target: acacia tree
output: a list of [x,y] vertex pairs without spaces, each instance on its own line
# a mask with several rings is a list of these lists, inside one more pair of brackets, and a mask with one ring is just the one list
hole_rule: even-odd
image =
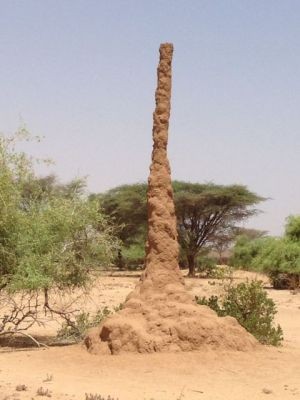
[[225,256],[225,253],[233,242],[236,236],[236,228],[231,226],[226,229],[215,234],[212,240],[212,250],[216,251],[218,255],[218,263],[221,264],[225,263],[227,260]]
[[188,263],[189,275],[194,277],[195,271],[195,264],[196,258],[200,251],[203,247],[213,245],[214,239],[234,227],[238,223],[256,214],[257,210],[253,206],[263,200],[263,198],[248,190],[245,186],[239,185],[233,185],[227,186],[210,183],[202,184],[175,181],[173,184],[175,196],[175,203],[180,244],[186,255]]
[[91,200],[97,199],[100,204],[100,210],[103,210],[114,222],[117,227],[118,225],[118,236],[126,246],[136,243],[145,242],[147,226],[147,185],[144,183],[138,183],[134,184],[131,184],[119,186],[108,191],[102,194],[93,194],[89,196]]
[[[194,276],[195,272],[196,257],[204,247],[211,246],[215,243],[217,239],[234,228],[236,224],[254,215],[258,211],[252,207],[264,199],[249,191],[245,186],[239,185],[224,186],[210,183],[203,184],[174,181],[173,185],[178,234],[181,251],[186,256],[190,276]],[[115,219],[117,223],[123,225],[119,238],[127,245],[140,241],[144,244],[145,238],[147,218],[146,199],[147,186],[144,182],[139,184],[119,186],[99,196],[103,209],[107,214]]]

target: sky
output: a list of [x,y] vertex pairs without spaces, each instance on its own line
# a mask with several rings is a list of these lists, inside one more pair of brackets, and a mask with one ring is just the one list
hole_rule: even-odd
[[113,0],[0,0],[0,132],[11,135],[24,123],[32,134],[45,137],[40,144],[29,143],[25,147],[26,152],[37,157],[49,157],[56,163],[47,170],[40,166],[37,173],[44,174],[54,172],[63,183],[75,177],[87,176],[90,192],[101,192],[121,184],[146,181],[148,176],[152,145],[152,117],[159,44],[166,41],[174,43],[172,107],[169,134],[169,155],[173,179],[195,182],[213,182],[219,184],[242,184],[258,194],[269,199],[259,206],[263,212],[249,222],[248,226],[269,231],[273,236],[282,234],[286,216],[300,213],[299,157],[300,153],[300,50],[300,2],[296,0]]

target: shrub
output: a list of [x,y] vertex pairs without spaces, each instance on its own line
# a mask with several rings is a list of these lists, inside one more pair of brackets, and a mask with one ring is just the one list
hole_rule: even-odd
[[265,237],[253,239],[243,235],[238,237],[234,247],[232,256],[230,257],[229,264],[234,267],[243,269],[248,270],[255,269],[253,263],[255,259],[260,253],[263,248],[269,244],[269,242],[273,240],[273,238]]
[[51,392],[50,393],[49,389],[46,389],[42,387],[40,387],[39,389],[38,387],[37,394],[36,392],[37,396],[39,396],[52,397]]
[[287,238],[293,241],[295,241],[300,242],[300,215],[295,215],[293,216],[289,216],[287,219],[287,221],[285,229],[285,234]]
[[276,313],[276,309],[274,301],[268,297],[267,292],[263,289],[262,282],[258,281],[250,281],[252,282],[241,283],[234,287],[230,286],[226,288],[223,298],[219,300],[218,296],[211,296],[208,300],[206,297],[196,298],[197,304],[206,305],[213,309],[220,316],[231,316],[237,319],[237,321],[261,343],[278,346],[283,339],[283,332],[280,325],[274,326],[274,317]]
[[217,265],[217,258],[210,255],[201,255],[196,259],[197,270],[200,274],[208,278],[217,279],[228,279],[231,277],[233,269],[229,266]]
[[287,288],[294,289],[299,286],[300,274],[300,242],[289,240],[288,238],[278,239],[273,238],[263,247],[253,261],[253,265],[256,269],[267,273],[270,278],[272,283],[275,288]]
[[237,240],[233,250],[233,255],[230,261],[231,265],[245,269],[251,269],[266,273],[269,277],[274,288],[281,289],[294,289],[300,286],[300,255],[299,224],[299,217],[289,217],[287,222],[285,234],[283,238],[268,237],[252,240],[246,237],[242,236]]
[[145,248],[144,244],[138,243],[136,243],[122,249],[122,254],[124,262],[125,267],[130,270],[134,270],[141,269],[144,267],[145,252]]
[[277,271],[273,271],[268,274],[272,285],[275,289],[288,289],[293,290],[299,287],[300,281],[299,282],[300,276],[300,275],[287,273],[281,273]]
[[57,340],[65,340],[73,342],[77,342],[81,341],[84,337],[88,329],[99,325],[101,321],[111,314],[111,311],[106,307],[102,310],[98,310],[96,314],[92,316],[88,312],[83,312],[79,314],[75,317],[75,322],[71,324],[64,322],[61,328],[57,333]]
[[17,385],[15,390],[18,391],[27,391],[27,386],[24,384],[19,384]]
[[217,267],[217,259],[211,256],[207,255],[200,255],[202,256],[198,256],[196,260],[196,266],[197,270],[199,273],[203,273],[207,276],[209,277],[213,277],[216,269]]

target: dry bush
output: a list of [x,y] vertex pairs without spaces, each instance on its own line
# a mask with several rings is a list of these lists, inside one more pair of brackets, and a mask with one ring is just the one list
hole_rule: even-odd
[[37,394],[36,392],[37,396],[53,397],[52,396],[52,395],[50,391],[48,390],[50,389],[46,389],[42,387],[40,387],[39,389],[38,387]]
[[23,384],[20,384],[16,386],[16,391],[26,391],[27,390],[27,386]]

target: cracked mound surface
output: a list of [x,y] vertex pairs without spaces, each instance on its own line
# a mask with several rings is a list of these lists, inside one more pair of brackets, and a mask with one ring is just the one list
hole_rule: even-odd
[[241,351],[252,350],[257,344],[256,339],[251,335],[232,317],[218,317],[216,313],[208,307],[195,304],[187,293],[174,291],[170,286],[168,296],[157,293],[142,299],[132,294],[127,300],[123,309],[107,319],[98,327],[91,330],[85,340],[85,344],[90,352],[96,354],[119,354],[123,352],[137,352],[142,353],[188,351],[204,349],[208,347],[229,350],[237,350]]

